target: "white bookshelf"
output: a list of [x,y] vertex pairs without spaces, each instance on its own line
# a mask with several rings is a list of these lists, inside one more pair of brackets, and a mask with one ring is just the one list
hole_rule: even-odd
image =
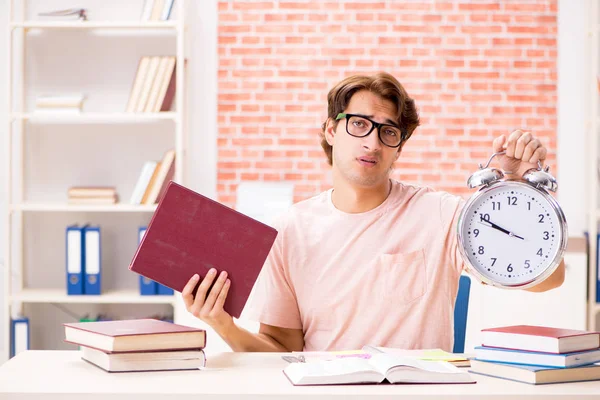
[[58,114],[38,113],[13,113],[10,117],[14,120],[21,120],[36,123],[50,123],[54,122],[67,123],[132,123],[151,122],[155,120],[176,120],[178,114],[174,112],[148,113],[117,113],[85,112],[71,115],[67,114],[63,115]]
[[588,4],[589,16],[588,35],[589,39],[590,73],[588,82],[590,107],[589,114],[590,118],[587,147],[588,152],[587,156],[588,168],[586,179],[588,191],[587,210],[589,250],[588,287],[588,329],[593,330],[600,329],[600,324],[597,323],[600,310],[600,303],[596,303],[597,261],[597,244],[598,224],[600,216],[598,197],[600,186],[598,171],[600,159],[598,135],[600,135],[599,94],[597,79],[600,75],[599,51],[600,47],[600,6],[597,1],[591,0]]
[[156,204],[150,205],[134,205],[122,203],[121,204],[101,205],[87,205],[58,203],[21,203],[11,205],[10,207],[13,211],[28,212],[26,211],[35,212],[147,212],[154,212],[156,209]]
[[72,295],[67,295],[63,289],[23,289],[17,294],[11,296],[12,302],[33,303],[51,303],[74,304],[174,304],[175,302],[172,296],[157,295],[153,296],[141,296],[137,290],[107,290],[99,296],[85,295],[76,296]]
[[[157,205],[127,205],[128,196],[120,195],[120,203],[107,205],[77,205],[53,199],[40,199],[40,189],[30,198],[31,191],[27,185],[25,171],[30,162],[24,149],[35,133],[45,139],[54,134],[63,139],[67,137],[79,140],[95,140],[87,127],[107,127],[102,142],[112,141],[121,147],[129,144],[132,154],[138,152],[145,133],[152,131],[155,135],[165,129],[165,135],[161,140],[176,152],[174,181],[185,184],[186,147],[185,60],[185,0],[176,0],[173,12],[174,20],[152,22],[138,21],[139,15],[131,15],[130,20],[120,21],[103,20],[111,16],[105,4],[89,3],[89,10],[98,6],[99,21],[37,21],[33,11],[27,9],[27,1],[8,0],[7,86],[6,90],[8,123],[6,127],[6,150],[3,156],[6,168],[6,223],[5,264],[2,269],[4,284],[4,320],[0,325],[4,330],[0,364],[8,358],[10,346],[10,317],[23,312],[24,308],[44,304],[62,304],[93,307],[97,305],[143,305],[170,306],[177,320],[177,296],[141,296],[137,285],[125,288],[102,284],[102,294],[98,296],[86,295],[77,296],[67,295],[66,288],[59,283],[65,281],[65,267],[53,262],[43,263],[26,260],[31,247],[27,242],[27,221],[37,219],[42,226],[47,221],[84,217],[99,221],[112,218],[113,224],[130,217],[139,222],[142,217],[147,222]],[[86,40],[111,40],[122,37],[131,45],[131,41],[151,43],[157,37],[173,38],[169,52],[176,57],[176,90],[174,111],[155,113],[128,113],[117,110],[98,109],[74,114],[53,114],[32,112],[28,96],[32,95],[27,77],[27,67],[31,67],[32,50],[28,49],[28,38],[35,38],[37,42],[51,38],[54,33],[63,38],[86,34]],[[39,282],[30,288],[27,284],[26,276],[52,268],[49,287],[40,287]],[[113,135],[113,131],[128,133],[133,139],[124,144],[117,142],[121,137]],[[121,263],[105,262],[103,258],[102,272],[104,280],[108,271]],[[58,245],[57,252],[64,252],[64,238],[55,237],[47,240]],[[100,77],[102,84],[91,87],[104,89],[103,84],[111,82],[112,71],[106,71],[106,75]],[[115,89],[129,94],[134,77],[125,86]],[[101,170],[103,165],[77,166],[90,169],[90,175],[95,176],[93,169]],[[110,34],[89,36],[90,31]],[[119,248],[119,239],[113,239],[112,243]],[[103,237],[103,256],[107,246]],[[66,195],[68,186],[59,189]],[[87,54],[76,55],[84,61]],[[112,7],[122,7],[115,0]],[[63,158],[67,159],[73,154],[65,154]],[[151,44],[141,48],[152,49]],[[131,174],[140,174],[139,168]],[[135,182],[129,182],[132,191]],[[159,160],[161,153],[152,158]],[[148,54],[140,53],[138,59]],[[65,226],[61,226],[63,237]],[[49,172],[53,166],[47,165]]]
[[11,28],[36,29],[110,29],[133,29],[137,30],[150,29],[180,30],[182,27],[179,21],[137,22],[116,22],[104,21],[100,22],[86,21],[58,22],[41,22],[35,21],[33,22],[17,22],[9,24]]

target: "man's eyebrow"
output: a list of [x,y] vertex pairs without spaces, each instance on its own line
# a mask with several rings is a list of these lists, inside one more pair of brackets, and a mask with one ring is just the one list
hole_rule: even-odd
[[[394,127],[399,127],[396,121],[391,120],[386,118],[385,123],[391,125],[396,126]],[[368,118],[372,119],[375,117],[372,115],[366,115],[358,114],[356,115],[361,115]]]

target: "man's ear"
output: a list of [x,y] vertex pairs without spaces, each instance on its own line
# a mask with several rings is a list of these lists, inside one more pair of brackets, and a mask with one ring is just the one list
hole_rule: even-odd
[[335,122],[332,118],[328,118],[326,123],[325,132],[325,137],[329,145],[332,146],[334,145],[335,127]]

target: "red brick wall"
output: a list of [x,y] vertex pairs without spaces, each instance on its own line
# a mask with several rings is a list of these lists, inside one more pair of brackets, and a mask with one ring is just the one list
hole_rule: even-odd
[[219,201],[234,206],[236,186],[246,180],[292,180],[296,183],[295,202],[330,188],[330,168],[320,147],[318,133],[326,115],[326,95],[331,86],[347,75],[385,70],[400,80],[419,106],[422,124],[405,146],[393,176],[402,180],[462,194],[467,194],[466,178],[491,155],[491,143],[494,137],[518,127],[532,129],[550,149],[549,162],[556,174],[556,102],[557,0],[465,1],[314,1],[223,1],[219,2],[218,189]]

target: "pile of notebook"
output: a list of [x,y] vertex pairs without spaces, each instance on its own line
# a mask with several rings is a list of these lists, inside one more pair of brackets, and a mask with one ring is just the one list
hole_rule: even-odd
[[475,347],[475,359],[471,360],[471,372],[484,375],[513,380],[533,384],[538,384],[600,380],[600,332],[595,332],[547,327],[523,325],[486,329],[482,330],[482,346]]
[[199,369],[205,365],[205,355],[203,350],[206,344],[206,331],[201,329],[183,326],[169,322],[153,319],[124,320],[70,323],[64,324],[65,330],[65,341],[70,343],[79,345],[82,359],[109,372],[120,372]]
[[107,204],[115,204],[118,200],[118,195],[114,187],[84,187],[81,186],[77,187],[71,187],[68,191],[68,204],[98,204],[102,205]]

